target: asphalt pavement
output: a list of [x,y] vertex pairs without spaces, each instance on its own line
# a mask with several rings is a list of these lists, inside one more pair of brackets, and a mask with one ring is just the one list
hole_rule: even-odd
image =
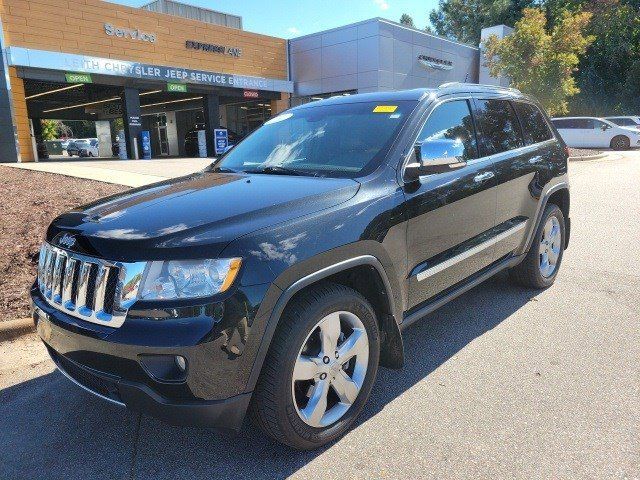
[[640,184],[640,151],[570,164],[572,237],[555,286],[541,292],[512,286],[504,274],[491,279],[415,324],[405,332],[406,366],[400,371],[381,369],[367,408],[354,429],[336,443],[315,452],[296,452],[266,439],[248,423],[238,435],[206,429],[173,427],[103,402],[84,392],[56,372],[34,335],[0,344],[0,478],[113,479],[287,478],[571,478],[634,479],[640,475]]

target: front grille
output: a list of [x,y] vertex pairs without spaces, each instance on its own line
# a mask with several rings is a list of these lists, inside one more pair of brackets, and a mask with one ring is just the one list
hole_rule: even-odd
[[41,249],[38,268],[38,286],[42,295],[50,305],[59,310],[81,319],[95,323],[118,327],[123,323],[126,312],[119,297],[122,290],[119,284],[120,280],[124,278],[126,264],[119,264],[65,250],[45,243]]

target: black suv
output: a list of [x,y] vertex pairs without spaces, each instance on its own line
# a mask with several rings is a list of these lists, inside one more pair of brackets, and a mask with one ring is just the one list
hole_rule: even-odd
[[313,448],[335,439],[350,427],[368,399],[379,365],[399,369],[403,364],[402,329],[501,270],[509,269],[515,282],[542,289],[554,283],[570,235],[566,147],[535,100],[515,90],[466,84],[449,84],[439,88],[338,97],[303,105],[275,116],[204,171],[119,194],[61,215],[50,226],[39,259],[38,279],[31,289],[37,330],[61,372],[83,388],[111,402],[158,417],[170,423],[239,428],[246,413],[272,438],[298,448]]

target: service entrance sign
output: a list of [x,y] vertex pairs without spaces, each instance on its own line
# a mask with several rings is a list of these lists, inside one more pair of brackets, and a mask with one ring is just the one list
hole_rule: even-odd
[[215,143],[215,154],[218,155],[222,154],[226,151],[229,144],[228,139],[228,133],[227,129],[214,129]]

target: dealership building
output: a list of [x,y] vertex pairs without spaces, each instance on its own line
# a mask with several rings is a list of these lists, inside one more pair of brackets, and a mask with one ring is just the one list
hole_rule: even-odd
[[[0,0],[0,45],[2,52],[0,83],[0,161],[35,161],[46,156],[41,147],[41,119],[94,121],[100,158],[115,155],[114,144],[120,145],[120,158],[141,158],[141,131],[149,132],[152,156],[191,156],[185,140],[190,132],[203,129],[207,156],[218,153],[214,129],[227,129],[230,141],[252,131],[270,117],[289,107],[334,95],[435,86],[447,82],[500,83],[501,79],[491,79],[481,63],[481,50],[378,18],[289,40],[243,31],[241,17],[166,0],[157,0],[138,9],[96,0]],[[507,26],[490,30],[501,37],[509,32]]]

